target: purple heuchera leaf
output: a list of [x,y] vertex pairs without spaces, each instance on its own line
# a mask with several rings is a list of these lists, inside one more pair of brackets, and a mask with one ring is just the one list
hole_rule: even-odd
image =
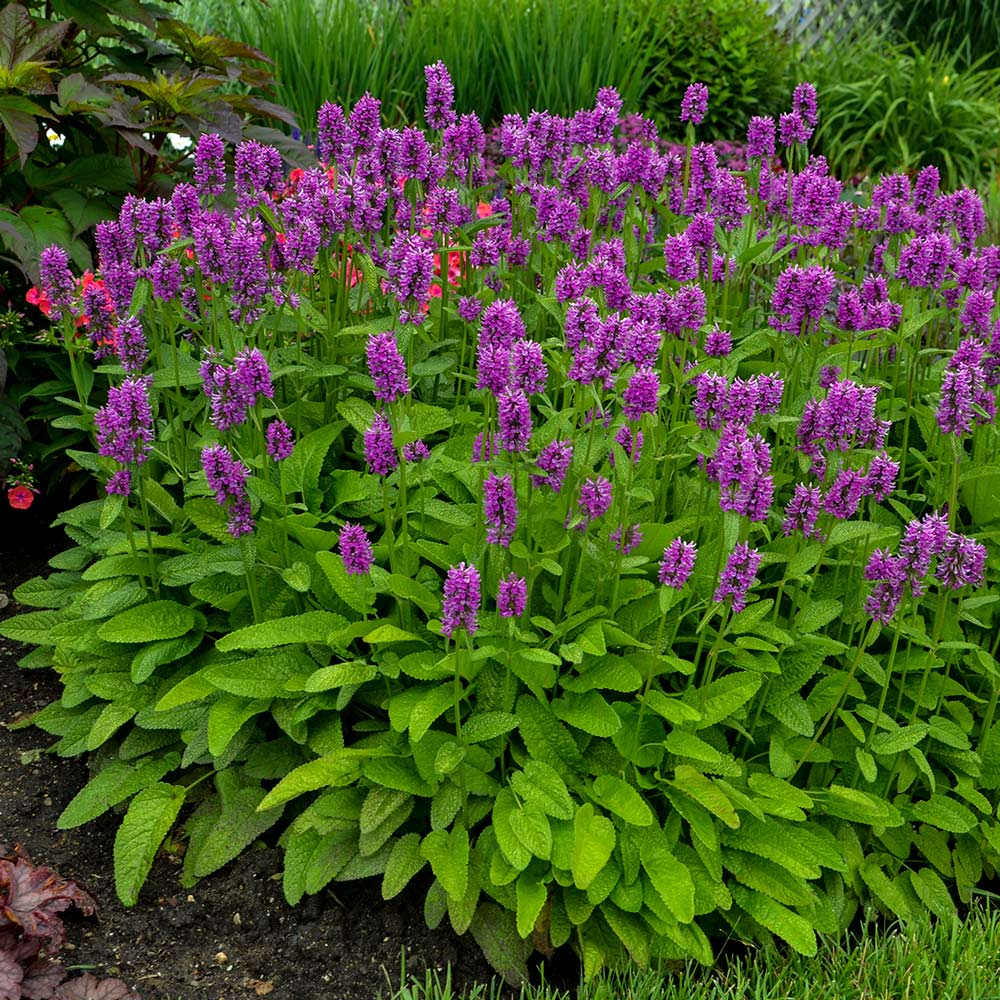
[[98,979],[90,973],[86,973],[62,984],[53,995],[53,1000],[140,1000],[139,994],[133,991],[120,979]]
[[36,867],[22,857],[14,861],[0,859],[0,930],[17,925],[25,936],[44,939],[49,949],[58,948],[65,938],[62,922],[56,914],[73,906],[90,916],[96,909],[95,901],[74,883],[63,879],[51,869],[43,866]]

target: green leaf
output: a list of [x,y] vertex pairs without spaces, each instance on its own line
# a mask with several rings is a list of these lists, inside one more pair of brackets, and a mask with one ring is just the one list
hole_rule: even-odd
[[796,951],[808,957],[816,956],[817,944],[814,929],[807,919],[774,900],[750,889],[735,884],[732,888],[733,898],[741,908],[760,924],[785,941]]
[[382,882],[382,897],[387,900],[398,895],[427,862],[421,851],[421,839],[418,833],[407,833],[396,841],[389,856]]
[[99,627],[97,634],[104,641],[120,643],[142,643],[177,638],[192,630],[196,620],[194,611],[190,608],[173,601],[163,600],[146,603],[129,609],[116,615]]
[[959,834],[969,832],[978,826],[978,819],[965,805],[943,795],[934,795],[928,800],[915,802],[911,809],[913,818],[936,828]]
[[478,743],[497,737],[511,731],[517,727],[520,721],[516,715],[499,711],[489,711],[472,714],[462,725],[462,738],[469,743]]
[[680,923],[690,923],[694,918],[695,887],[689,869],[673,855],[661,841],[660,837],[642,837],[640,844],[640,854],[642,865],[654,888],[670,911]]
[[420,853],[429,862],[436,877],[450,897],[459,900],[465,895],[469,874],[469,837],[466,828],[459,823],[449,833],[442,830],[431,831],[423,839],[420,846]]
[[693,696],[695,703],[694,707],[700,712],[701,718],[696,728],[701,729],[723,721],[732,715],[745,704],[757,693],[764,679],[759,675],[751,673],[738,673],[720,678],[698,689]]
[[511,809],[507,819],[510,829],[514,836],[531,855],[547,860],[551,857],[553,842],[550,822],[544,812],[531,802]]
[[357,780],[363,761],[372,755],[372,751],[349,749],[341,749],[330,754],[299,766],[290,772],[267,794],[258,807],[261,811],[271,809],[307,792],[322,788],[351,785]]
[[21,614],[0,622],[0,634],[15,641],[33,645],[51,645],[51,629],[68,619],[64,610],[53,611],[47,610]]
[[421,778],[412,759],[405,759],[387,757],[370,760],[366,763],[363,770],[364,776],[371,781],[384,786],[408,792],[416,796],[429,798],[434,795],[435,788]]
[[368,577],[360,577],[347,573],[340,555],[330,552],[316,552],[315,557],[320,568],[340,599],[359,615],[367,615],[374,604],[375,592]]
[[650,826],[655,818],[649,807],[635,788],[623,780],[612,775],[602,774],[595,779],[592,788],[592,794],[599,805],[635,826]]
[[574,818],[574,836],[572,854],[572,872],[575,886],[580,889],[586,889],[598,875],[610,858],[616,843],[616,836],[613,824],[605,817],[596,814],[594,808],[589,802],[577,808]]
[[870,744],[871,753],[882,755],[894,755],[914,747],[931,731],[927,723],[919,722],[887,732],[880,732],[873,737]]
[[540,760],[530,760],[525,763],[523,770],[513,772],[509,778],[511,787],[523,801],[538,806],[542,812],[557,819],[568,820],[574,818],[574,804],[563,778],[553,767]]
[[266,794],[263,788],[247,785],[240,788],[240,782],[233,771],[222,771],[215,778],[221,794],[221,813],[210,826],[204,839],[192,837],[185,859],[185,865],[196,879],[212,873],[234,859],[247,847],[278,822],[284,810],[283,806],[265,811],[257,811]]
[[252,717],[267,710],[270,705],[270,698],[250,701],[237,695],[222,694],[212,705],[208,715],[208,744],[210,753],[215,757],[221,756],[244,724]]
[[221,638],[215,645],[221,651],[240,649],[264,649],[292,643],[311,643],[324,644],[329,636],[345,627],[348,623],[342,616],[326,611],[312,611],[270,620],[241,628]]
[[797,613],[794,624],[797,631],[804,634],[816,632],[835,619],[840,615],[843,609],[843,602],[833,599],[813,599]]
[[343,424],[335,423],[327,423],[296,441],[292,454],[281,463],[281,482],[282,490],[286,495],[297,492],[301,494],[308,509],[313,510],[322,500],[322,492],[318,486],[324,460],[331,445],[343,429]]
[[910,870],[908,874],[910,882],[918,896],[931,913],[944,920],[949,920],[955,916],[957,912],[956,905],[941,877],[930,866],[916,871]]
[[131,678],[135,684],[140,684],[147,680],[159,666],[166,665],[186,656],[199,645],[203,636],[199,633],[192,633],[173,639],[166,639],[150,644],[136,654],[131,663]]
[[593,736],[606,737],[613,736],[621,727],[621,720],[609,703],[596,691],[589,691],[582,694],[569,693],[565,697],[555,699],[551,704],[551,709],[556,716],[564,722]]
[[519,935],[515,915],[488,901],[480,904],[469,928],[474,938],[492,967],[509,985],[517,987],[527,982],[527,959],[533,949],[533,945]]
[[517,933],[523,938],[528,938],[532,933],[546,901],[548,893],[545,884],[536,876],[523,871],[516,881],[516,919]]
[[728,795],[711,780],[689,765],[679,765],[675,770],[674,786],[687,794],[732,829],[740,828],[741,822]]
[[824,808],[827,814],[852,821],[864,823],[871,826],[894,827],[903,825],[905,819],[896,807],[883,798],[858,789],[832,784],[828,789],[822,800]]
[[141,790],[158,781],[180,763],[180,754],[171,752],[158,759],[149,759],[134,765],[119,761],[110,761],[74,796],[57,819],[56,825],[58,829],[70,829],[86,824]]
[[139,792],[132,800],[116,835],[114,847],[114,865],[116,892],[121,902],[128,908],[136,904],[141,887],[151,868],[155,855],[178,815],[185,799],[185,789],[159,782]]
[[296,677],[305,678],[315,670],[316,662],[306,654],[288,650],[279,652],[259,655],[245,659],[215,664],[202,671],[201,676],[221,691],[247,699],[268,699],[278,697],[295,697],[294,693],[285,689],[289,680]]

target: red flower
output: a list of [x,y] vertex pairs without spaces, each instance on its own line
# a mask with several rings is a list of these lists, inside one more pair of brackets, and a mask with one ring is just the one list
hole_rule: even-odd
[[7,495],[10,506],[15,509],[28,509],[32,504],[34,499],[34,495],[31,489],[23,485],[18,485],[8,490]]
[[45,292],[33,286],[26,294],[26,299],[29,304],[36,305],[46,316],[50,315],[52,306],[49,298]]

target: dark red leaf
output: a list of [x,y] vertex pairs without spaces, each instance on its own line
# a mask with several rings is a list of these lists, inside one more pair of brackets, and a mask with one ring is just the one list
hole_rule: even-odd
[[56,989],[66,978],[66,971],[59,962],[49,959],[37,959],[26,967],[22,984],[22,993],[24,1000],[49,1000],[54,996]]
[[99,980],[89,972],[81,976],[63,983],[53,995],[53,1000],[140,1000],[139,995],[128,988],[124,982],[119,979],[107,979]]
[[87,915],[94,913],[96,905],[91,897],[71,881],[65,880],[45,866],[35,867],[20,858],[17,862],[0,861],[0,911],[7,919],[21,926],[26,937],[45,938],[49,943],[49,949],[60,946],[64,938],[64,930],[58,913],[74,905]]
[[21,985],[23,974],[20,964],[8,957],[5,952],[0,951],[0,1000],[21,1000],[22,996]]

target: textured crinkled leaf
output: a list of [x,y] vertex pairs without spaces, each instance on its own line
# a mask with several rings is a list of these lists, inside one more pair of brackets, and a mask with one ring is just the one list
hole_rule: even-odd
[[324,644],[329,636],[347,626],[347,621],[341,616],[325,611],[312,611],[275,619],[244,627],[228,634],[217,642],[216,647],[221,651],[240,649],[264,649],[292,643],[311,643]]
[[651,825],[654,819],[652,811],[635,788],[620,778],[612,775],[601,774],[595,779],[592,788],[592,793],[599,804],[610,812],[614,813],[632,825],[643,827]]
[[577,808],[574,818],[574,834],[572,854],[572,871],[575,887],[585,890],[594,880],[610,859],[617,840],[614,826],[606,817],[596,814],[594,808],[589,802]]
[[194,628],[196,620],[194,611],[190,608],[173,601],[162,600],[151,602],[133,607],[116,615],[98,628],[97,634],[103,641],[119,643],[142,643],[177,638]]
[[408,833],[398,839],[393,845],[386,867],[382,883],[382,897],[388,900],[398,895],[427,862],[421,851],[421,839],[418,833]]
[[186,656],[198,646],[202,638],[202,633],[196,632],[173,639],[166,639],[150,644],[136,654],[131,663],[131,678],[137,684],[141,684],[149,678],[158,667],[166,665]]
[[520,721],[518,717],[510,713],[498,711],[488,711],[473,714],[463,723],[462,732],[463,739],[470,743],[476,743],[491,739],[509,732],[517,727]]
[[735,902],[757,922],[789,944],[793,949],[803,955],[811,957],[818,951],[814,928],[806,918],[794,912],[775,900],[749,889],[736,885],[732,890]]
[[535,804],[546,814],[559,819],[570,820],[574,815],[574,804],[566,785],[559,773],[551,766],[540,760],[530,760],[525,763],[523,771],[514,771],[510,776],[511,787],[523,801]]
[[420,846],[421,855],[430,862],[434,874],[449,896],[460,900],[465,894],[469,876],[469,839],[468,832],[463,825],[458,825],[448,832],[441,830],[431,831],[423,839]]
[[493,969],[510,985],[515,987],[527,982],[527,970],[526,961],[533,948],[530,940],[525,940],[518,934],[515,915],[491,902],[485,902],[480,904],[470,926],[470,931]]
[[963,804],[943,795],[934,795],[931,799],[915,802],[911,808],[914,819],[940,829],[955,833],[966,833],[976,828],[978,820],[974,813]]
[[695,727],[701,729],[723,721],[743,707],[760,689],[763,679],[760,675],[751,673],[736,673],[716,680],[698,689],[693,696],[693,705],[702,717]]
[[895,827],[903,825],[904,819],[899,810],[885,799],[858,789],[831,784],[821,800],[825,813],[839,818],[881,827]]
[[316,667],[315,661],[306,654],[290,650],[283,651],[215,664],[202,671],[201,676],[223,692],[246,699],[268,699],[278,697],[290,698],[296,695],[285,689],[289,680],[296,677],[306,678]]
[[152,758],[133,765],[120,761],[110,761],[78,792],[61,813],[56,824],[58,829],[69,829],[80,826],[95,819],[116,805],[160,779],[180,764],[180,754],[171,751],[160,758]]
[[515,886],[516,896],[516,922],[518,934],[523,938],[528,938],[532,933],[546,901],[547,897],[547,890],[545,884],[536,876],[523,872],[517,879]]
[[133,906],[137,901],[140,889],[150,871],[155,855],[178,815],[185,799],[185,789],[163,783],[157,783],[140,791],[132,800],[115,838],[114,853],[115,886],[118,897],[126,907]]
[[928,724],[923,722],[917,722],[894,730],[879,732],[871,739],[870,748],[872,753],[882,755],[890,755],[900,753],[917,745],[930,731]]
[[689,869],[680,861],[661,843],[659,838],[644,838],[640,842],[640,854],[642,865],[654,888],[675,918],[681,923],[689,923],[694,919],[695,905],[695,886]]
[[621,727],[621,720],[607,701],[596,691],[591,690],[581,694],[568,694],[562,698],[555,699],[551,705],[552,712],[564,722],[593,736],[609,737],[615,734]]
[[908,871],[909,880],[914,890],[929,911],[939,918],[947,920],[955,916],[957,912],[957,907],[943,880],[932,868],[927,867],[917,870]]

